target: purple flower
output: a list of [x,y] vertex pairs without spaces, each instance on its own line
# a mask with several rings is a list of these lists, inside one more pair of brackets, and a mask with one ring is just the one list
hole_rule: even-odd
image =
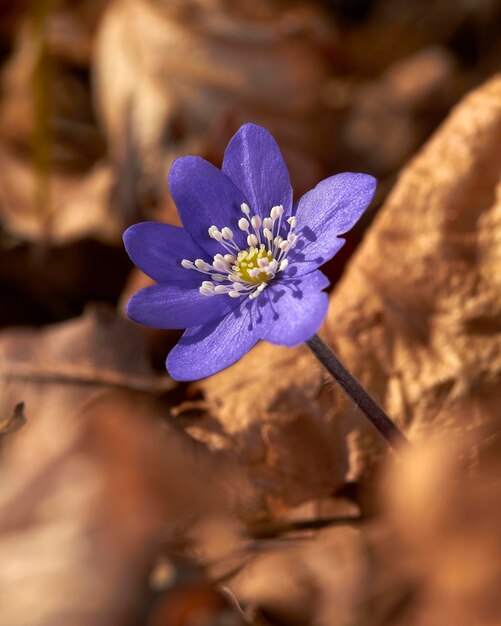
[[133,225],[123,234],[126,249],[134,264],[158,283],[135,294],[128,303],[127,313],[132,320],[157,328],[187,329],[167,359],[167,370],[176,380],[195,380],[216,373],[237,361],[261,339],[280,345],[295,346],[311,338],[321,325],[328,308],[327,279],[317,268],[335,255],[346,241],[338,236],[352,228],[372,199],[376,182],[371,176],[353,173],[338,174],[321,182],[294,205],[288,171],[276,142],[267,130],[247,123],[234,136],[227,147],[221,171],[201,158],[189,156],[177,159],[170,170],[169,187],[185,228],[150,222]]

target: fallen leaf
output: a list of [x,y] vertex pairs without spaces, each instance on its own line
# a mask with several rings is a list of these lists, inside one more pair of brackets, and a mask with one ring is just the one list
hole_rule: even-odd
[[499,542],[499,530],[501,523],[500,442],[498,417],[497,423],[482,427],[460,437],[442,436],[416,450],[408,451],[398,469],[392,466],[387,473],[382,496],[389,518],[396,531],[395,549],[400,555],[398,569],[419,592],[411,612],[399,623],[419,626],[452,623],[462,626],[478,623],[487,626],[498,626],[501,609],[499,587],[501,576],[501,552]]
[[[217,489],[217,477],[221,478],[220,464],[181,432],[161,418],[158,405],[142,396],[122,391],[104,392],[70,415],[62,405],[52,404],[53,421],[37,413],[37,407],[33,406],[29,424],[20,437],[7,441],[2,457],[2,479],[0,489],[0,595],[2,606],[1,624],[12,626],[57,626],[70,623],[76,626],[97,626],[111,623],[125,626],[139,621],[152,601],[147,582],[148,573],[159,551],[168,555],[182,544],[182,533],[200,516],[220,515],[224,500],[223,492]],[[214,481],[206,480],[212,474]]]
[[[471,424],[487,423],[494,418],[493,403],[485,399],[499,393],[501,373],[501,347],[499,329],[501,279],[499,249],[501,218],[499,183],[501,171],[501,79],[497,76],[465,99],[404,172],[331,297],[330,311],[322,333],[338,355],[414,442],[435,433],[468,431],[470,423],[458,409],[471,408]],[[319,497],[347,482],[373,483],[375,465],[387,446],[369,422],[326,376],[305,347],[290,350],[262,343],[233,367],[196,385],[212,407],[207,422],[198,420],[190,433],[209,444],[236,449],[243,463],[252,468],[257,484],[289,503]]]
[[24,414],[24,404],[25,403],[21,402],[15,405],[11,415],[7,418],[0,418],[0,438],[8,434],[15,432],[19,430],[24,426],[26,422],[26,418]]
[[28,329],[22,328],[3,330],[0,334],[0,351],[2,363],[0,367],[0,377],[2,392],[2,413],[6,414],[17,402],[24,401],[28,414],[36,411],[38,415],[53,416],[55,407],[57,413],[74,413],[98,391],[111,388],[119,388],[145,392],[165,392],[174,387],[173,381],[166,375],[156,374],[148,363],[144,341],[138,327],[104,308],[95,308],[88,311],[82,318],[40,329]]

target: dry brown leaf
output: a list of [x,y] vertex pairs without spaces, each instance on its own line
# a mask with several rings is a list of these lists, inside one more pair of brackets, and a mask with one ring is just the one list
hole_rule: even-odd
[[[428,437],[433,432],[466,432],[474,423],[487,422],[494,417],[492,395],[499,394],[501,371],[501,258],[498,250],[501,237],[501,203],[499,194],[501,173],[501,80],[498,76],[467,97],[403,173],[345,276],[333,295],[326,331],[342,357],[413,439]],[[360,433],[371,433],[370,427],[362,421],[357,427]],[[470,408],[470,420],[465,420],[464,410]]]
[[20,402],[14,406],[11,416],[7,418],[4,417],[0,417],[0,438],[10,433],[14,433],[20,429],[24,426],[26,422],[26,418],[24,414],[24,402]]
[[13,235],[23,240],[48,243],[55,245],[67,244],[89,237],[108,243],[118,244],[124,228],[124,221],[112,210],[110,202],[114,180],[113,172],[110,165],[103,163],[98,164],[86,174],[53,173],[46,181],[49,201],[42,213],[37,203],[38,186],[40,181],[31,163],[16,156],[10,151],[0,150],[0,206],[2,227]]
[[20,328],[4,330],[0,335],[0,346],[1,360],[0,373],[2,405],[1,412],[5,416],[19,401],[25,401],[28,416],[35,411],[39,416],[45,415],[50,419],[57,419],[62,413],[73,414],[95,393],[111,387],[135,390],[141,392],[165,392],[173,387],[173,381],[165,375],[157,375],[148,363],[144,341],[138,327],[104,308],[91,309],[81,318],[47,327],[41,330]]
[[213,447],[233,450],[248,468],[255,483],[263,492],[270,504],[286,501],[291,506],[317,497],[329,496],[343,482],[347,468],[347,460],[337,422],[334,418],[334,407],[326,410],[331,394],[331,383],[326,383],[320,367],[313,360],[307,348],[293,350],[261,345],[230,369],[216,376],[199,383],[209,407],[209,416],[205,419],[198,419],[188,428],[191,435]]
[[384,485],[384,500],[391,521],[397,531],[394,549],[399,555],[397,568],[419,592],[411,612],[397,623],[408,626],[437,626],[447,623],[463,626],[478,624],[485,626],[498,626],[501,622],[501,601],[499,595],[501,576],[501,548],[499,540],[499,530],[501,526],[501,442],[499,432],[499,408],[498,404],[498,422],[488,430],[480,428],[465,437],[441,437],[419,449],[408,452],[399,467],[391,467]]
[[[95,67],[98,107],[114,161],[119,164],[121,185],[130,185],[131,167],[140,180],[139,187],[154,187],[157,199],[165,196],[165,174],[173,158],[184,154],[203,153],[216,162],[220,160],[225,144],[239,125],[247,121],[262,123],[274,133],[285,153],[299,187],[308,187],[319,174],[318,160],[333,150],[326,138],[333,116],[322,115],[322,89],[327,73],[327,63],[321,47],[336,40],[333,30],[320,11],[309,3],[300,3],[301,8],[273,6],[266,2],[239,2],[224,3],[201,0],[185,3],[144,0],[117,0],[111,4],[102,21],[97,44]],[[166,216],[173,219],[171,211]]]
[[[331,298],[330,312],[323,333],[340,357],[413,440],[429,437],[433,431],[467,431],[471,423],[489,422],[501,387],[501,261],[499,246],[501,239],[501,205],[498,186],[501,172],[501,77],[496,77],[466,98],[405,171]],[[290,502],[319,497],[345,480],[363,481],[369,474],[374,479],[374,462],[386,446],[368,422],[333,384],[325,385],[325,376],[304,347],[289,350],[262,343],[236,365],[198,385],[211,405],[211,418],[191,432],[211,445],[235,447],[264,489]],[[458,410],[468,408],[471,419],[458,418]]]
[[[157,405],[139,396],[121,391],[105,393],[70,416],[62,405],[52,405],[53,421],[32,411],[29,427],[7,440],[2,457],[2,479],[0,487],[0,596],[2,608],[0,622],[1,626],[92,626],[139,623],[151,597],[147,589],[148,572],[160,547],[167,550],[201,513],[207,518],[220,513],[225,498],[218,484],[221,474],[217,461],[178,430],[164,421]],[[177,566],[171,562],[175,579]]]
[[[97,20],[99,1],[77,7],[62,7],[60,2],[50,13],[47,6],[47,28],[33,23],[29,12],[17,34],[16,47],[1,72],[2,96],[0,122],[0,133],[5,144],[0,153],[0,220],[5,230],[23,239],[57,243],[69,242],[89,236],[117,243],[125,224],[110,207],[114,176],[111,166],[103,161],[104,143],[94,117],[90,87],[82,72],[68,61],[67,56],[86,54],[70,50],[72,42],[76,50],[91,43],[83,44],[71,24],[77,14],[90,14],[80,24],[83,31]],[[68,37],[69,41],[64,42],[64,32]]]
[[362,623],[368,616],[363,605],[364,585],[369,576],[370,566],[367,551],[367,539],[355,528],[342,527],[321,532],[313,538],[290,540],[263,550],[264,554],[257,553],[249,559],[247,565],[229,585],[248,614],[263,614],[271,624],[288,624],[292,626],[306,624],[345,626]]

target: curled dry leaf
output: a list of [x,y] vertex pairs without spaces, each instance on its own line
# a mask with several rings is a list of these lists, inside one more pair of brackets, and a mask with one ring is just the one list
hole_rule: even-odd
[[[498,390],[501,376],[501,258],[499,252],[501,233],[501,77],[497,76],[467,97],[452,113],[442,127],[404,171],[345,276],[333,295],[326,328],[331,343],[337,346],[341,356],[414,440],[427,437],[433,432],[465,432],[475,423],[487,423],[496,416],[490,396]],[[352,447],[354,454],[364,457],[370,447],[362,443]],[[372,434],[369,424],[360,421],[356,426],[359,433]],[[465,407],[471,408],[470,418],[465,420]]]
[[[414,441],[429,436],[432,431],[466,431],[472,422],[487,422],[493,418],[493,404],[485,400],[500,389],[501,367],[501,259],[498,246],[501,239],[501,204],[499,191],[501,168],[501,77],[496,77],[466,98],[403,173],[333,295],[323,333],[339,356]],[[364,417],[340,393],[334,384],[324,385],[324,375],[305,348],[287,350],[262,343],[231,369],[198,384],[211,404],[211,420],[197,426],[196,437],[220,443],[233,446],[264,488],[292,503],[324,494],[346,480],[362,481],[373,472],[374,462],[386,446]],[[471,419],[457,418],[459,409],[469,406]],[[349,452],[349,465],[344,457]]]

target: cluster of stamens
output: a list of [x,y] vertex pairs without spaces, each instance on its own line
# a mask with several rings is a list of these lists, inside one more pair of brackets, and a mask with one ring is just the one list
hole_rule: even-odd
[[247,249],[241,250],[234,240],[234,232],[228,227],[219,228],[213,225],[208,230],[210,237],[220,243],[225,252],[214,255],[212,264],[200,259],[193,261],[185,259],[180,262],[185,269],[194,270],[210,276],[210,280],[204,280],[199,289],[201,294],[207,296],[226,294],[234,298],[245,296],[254,299],[264,290],[268,283],[277,273],[286,269],[288,265],[287,253],[296,245],[298,237],[292,232],[296,226],[296,217],[287,218],[288,232],[281,235],[283,211],[283,206],[274,206],[271,210],[269,216],[263,219],[257,215],[252,215],[249,206],[243,202],[241,209],[244,216],[239,219],[238,224],[239,229],[246,233]]

